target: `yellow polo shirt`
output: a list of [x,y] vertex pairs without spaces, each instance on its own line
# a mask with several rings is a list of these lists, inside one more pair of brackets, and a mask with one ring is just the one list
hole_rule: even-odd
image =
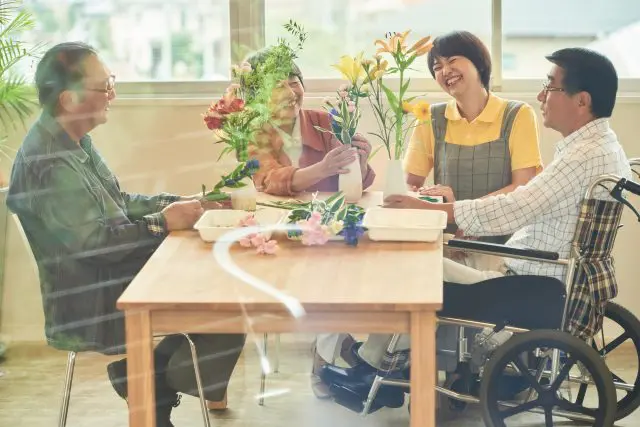
[[[461,116],[454,99],[449,101],[446,107],[445,116],[448,120],[445,139],[449,143],[466,146],[474,146],[499,139],[503,116],[507,105],[507,100],[490,93],[487,104],[479,116],[470,122]],[[524,104],[517,113],[514,121],[509,140],[509,147],[511,158],[511,170],[533,167],[537,167],[537,172],[541,171],[542,167],[535,113],[530,105]],[[431,122],[427,122],[417,126],[413,132],[404,159],[404,172],[419,176],[427,177],[433,168],[434,156],[434,135]]]

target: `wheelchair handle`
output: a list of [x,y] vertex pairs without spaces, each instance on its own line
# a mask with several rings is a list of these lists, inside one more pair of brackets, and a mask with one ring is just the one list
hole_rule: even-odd
[[640,195],[640,184],[637,183],[633,181],[622,178],[618,183],[617,185],[620,185],[623,189],[632,193],[636,195]]
[[613,182],[615,183],[614,188],[609,191],[611,196],[616,200],[631,209],[640,222],[640,213],[626,198],[623,194],[623,191],[628,191],[636,195],[640,195],[640,184],[615,175],[604,175],[591,185],[587,191],[587,196],[590,197],[596,186],[601,184],[606,181]]

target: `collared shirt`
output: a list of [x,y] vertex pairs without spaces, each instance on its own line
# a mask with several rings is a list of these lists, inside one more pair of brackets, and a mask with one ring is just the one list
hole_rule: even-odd
[[[498,139],[501,132],[503,118],[508,101],[489,92],[489,97],[486,105],[480,115],[470,122],[460,115],[455,99],[448,102],[445,111],[445,116],[448,121],[445,137],[445,141],[449,143],[464,146],[477,146]],[[525,105],[517,112],[509,139],[509,151],[511,158],[511,170],[515,170],[532,167],[540,169],[542,164],[539,151],[537,127],[535,114],[531,106]],[[430,121],[418,125],[414,130],[408,145],[403,165],[405,172],[420,176],[427,177],[433,168],[435,138]]]
[[160,210],[180,197],[167,194],[150,197],[121,191],[118,181],[93,145],[88,134],[83,136],[79,143],[74,142],[53,117],[44,112],[29,131],[15,158],[6,205],[18,216],[27,236],[39,269],[45,313],[47,340],[55,347],[67,350],[92,350],[111,352],[124,343],[124,331],[121,313],[116,310],[115,301],[160,243],[166,234],[164,218]]
[[[506,244],[512,247],[557,252],[561,258],[567,258],[574,235],[582,201],[590,184],[597,178],[606,174],[612,174],[631,179],[631,172],[628,160],[615,134],[610,128],[607,119],[597,119],[582,127],[557,143],[553,161],[538,175],[527,184],[509,193],[483,199],[454,202],[454,212],[456,223],[468,235],[477,236],[514,234]],[[566,266],[518,259],[506,259],[507,267],[517,274],[545,275],[565,280]],[[606,189],[598,188],[591,198],[603,200],[612,200]]]
[[299,117],[295,120],[291,135],[283,131],[279,128],[275,128],[283,141],[283,150],[290,159],[292,166],[299,168],[299,161],[302,154],[303,145],[301,132],[300,121]]

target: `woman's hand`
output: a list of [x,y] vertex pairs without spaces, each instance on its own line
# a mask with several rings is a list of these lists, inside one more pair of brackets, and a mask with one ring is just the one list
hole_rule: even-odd
[[339,146],[329,151],[320,163],[322,168],[323,175],[326,177],[332,176],[336,174],[343,174],[348,173],[348,169],[344,168],[356,160],[355,150],[351,150],[351,147],[346,145],[339,145]]
[[425,202],[418,199],[414,197],[406,195],[391,195],[384,199],[383,208],[406,209],[427,209],[429,202]]
[[356,133],[353,137],[352,141],[352,145],[356,148],[359,156],[360,163],[360,167],[362,174],[363,180],[367,174],[368,162],[372,147],[370,143],[362,134]]
[[451,187],[443,185],[434,185],[436,186],[426,187],[420,188],[419,191],[420,195],[431,196],[439,196],[443,197],[445,202],[450,203],[455,202],[455,198]]

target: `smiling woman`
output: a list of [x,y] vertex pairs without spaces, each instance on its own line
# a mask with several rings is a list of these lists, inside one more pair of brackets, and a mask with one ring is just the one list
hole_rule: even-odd
[[[457,199],[476,199],[492,194],[508,193],[520,185],[524,185],[541,170],[541,163],[535,114],[532,108],[523,102],[506,100],[498,97],[489,91],[492,63],[488,49],[478,37],[466,31],[455,31],[436,38],[427,60],[429,71],[444,92],[454,98],[449,102],[431,106],[431,122],[417,127],[412,136],[404,162],[405,172],[409,175],[406,182],[424,195],[444,197],[449,204]],[[435,187],[423,188],[425,180],[433,168]],[[505,238],[491,238],[492,241],[502,242]]]
[[[267,193],[278,195],[290,195],[304,191],[327,191],[334,192],[338,190],[338,175],[346,171],[345,167],[355,160],[355,155],[349,146],[343,145],[335,138],[316,129],[318,128],[331,129],[329,114],[323,111],[308,110],[303,108],[305,88],[302,74],[296,63],[292,62],[288,79],[283,81],[272,91],[271,102],[272,125],[267,125],[256,137],[255,145],[250,156],[259,160],[260,170],[253,176],[256,187]],[[375,174],[367,162],[372,146],[362,137],[354,135],[353,145],[364,152],[360,157],[363,187],[366,188],[372,184]],[[247,61],[255,71],[268,60],[272,48],[268,48],[249,57]]]

